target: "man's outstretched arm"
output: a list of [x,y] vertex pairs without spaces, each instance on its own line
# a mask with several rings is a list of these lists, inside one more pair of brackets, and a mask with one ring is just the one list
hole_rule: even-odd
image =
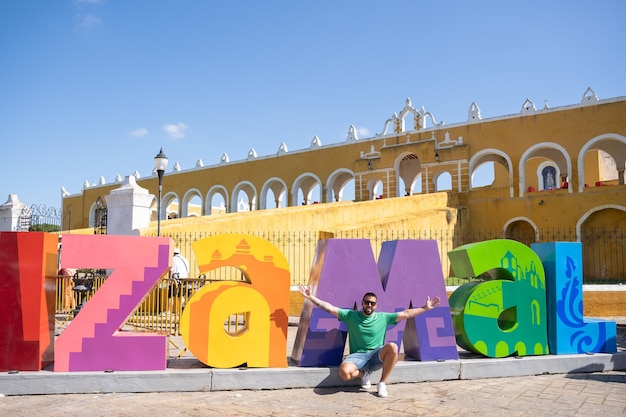
[[305,299],[309,299],[312,303],[323,310],[328,312],[334,316],[338,318],[339,313],[339,309],[335,306],[312,295],[309,286],[300,285],[299,288],[300,293],[304,296]]
[[397,322],[408,319],[413,318],[425,312],[426,311],[431,310],[440,305],[440,298],[436,297],[432,300],[428,296],[426,303],[423,307],[420,307],[409,309],[399,312],[396,321]]

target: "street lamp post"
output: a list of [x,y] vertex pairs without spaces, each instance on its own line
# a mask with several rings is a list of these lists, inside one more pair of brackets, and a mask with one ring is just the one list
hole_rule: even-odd
[[161,210],[162,188],[162,182],[163,176],[168,164],[168,159],[161,148],[159,152],[154,159],[154,166],[158,176],[158,189],[157,212],[157,236],[160,236]]

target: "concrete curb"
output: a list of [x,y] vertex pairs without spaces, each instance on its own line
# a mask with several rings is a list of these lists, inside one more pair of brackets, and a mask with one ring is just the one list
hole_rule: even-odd
[[[360,380],[347,383],[339,379],[336,368],[307,368],[293,367],[283,368],[217,369],[204,367],[189,369],[168,369],[164,371],[122,372],[55,372],[49,371],[0,373],[0,394],[7,395],[71,394],[100,393],[131,393],[170,392],[248,390],[331,387],[335,386],[360,385]],[[584,373],[626,370],[626,350],[611,354],[554,355],[540,356],[528,356],[521,358],[475,358],[438,362],[400,361],[389,379],[388,384],[417,382],[527,376],[546,374]],[[372,376],[372,382],[377,381],[380,376],[379,371]]]

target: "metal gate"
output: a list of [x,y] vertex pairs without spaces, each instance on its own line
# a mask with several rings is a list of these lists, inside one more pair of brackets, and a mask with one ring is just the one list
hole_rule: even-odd
[[17,225],[17,231],[34,231],[57,232],[61,231],[62,214],[61,210],[53,207],[48,207],[44,205],[38,205],[34,204],[29,207],[25,206],[22,210],[19,217]]
[[94,234],[107,234],[107,218],[108,212],[106,202],[100,195],[96,202],[95,216],[94,227]]

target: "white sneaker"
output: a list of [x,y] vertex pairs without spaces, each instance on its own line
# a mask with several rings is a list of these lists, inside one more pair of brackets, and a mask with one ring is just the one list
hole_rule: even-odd
[[387,389],[386,388],[386,384],[382,382],[379,382],[377,386],[377,392],[378,396],[382,398],[386,398],[388,395]]
[[365,371],[364,375],[362,377],[362,383],[361,388],[366,389],[372,388],[371,387],[371,381],[369,372]]

